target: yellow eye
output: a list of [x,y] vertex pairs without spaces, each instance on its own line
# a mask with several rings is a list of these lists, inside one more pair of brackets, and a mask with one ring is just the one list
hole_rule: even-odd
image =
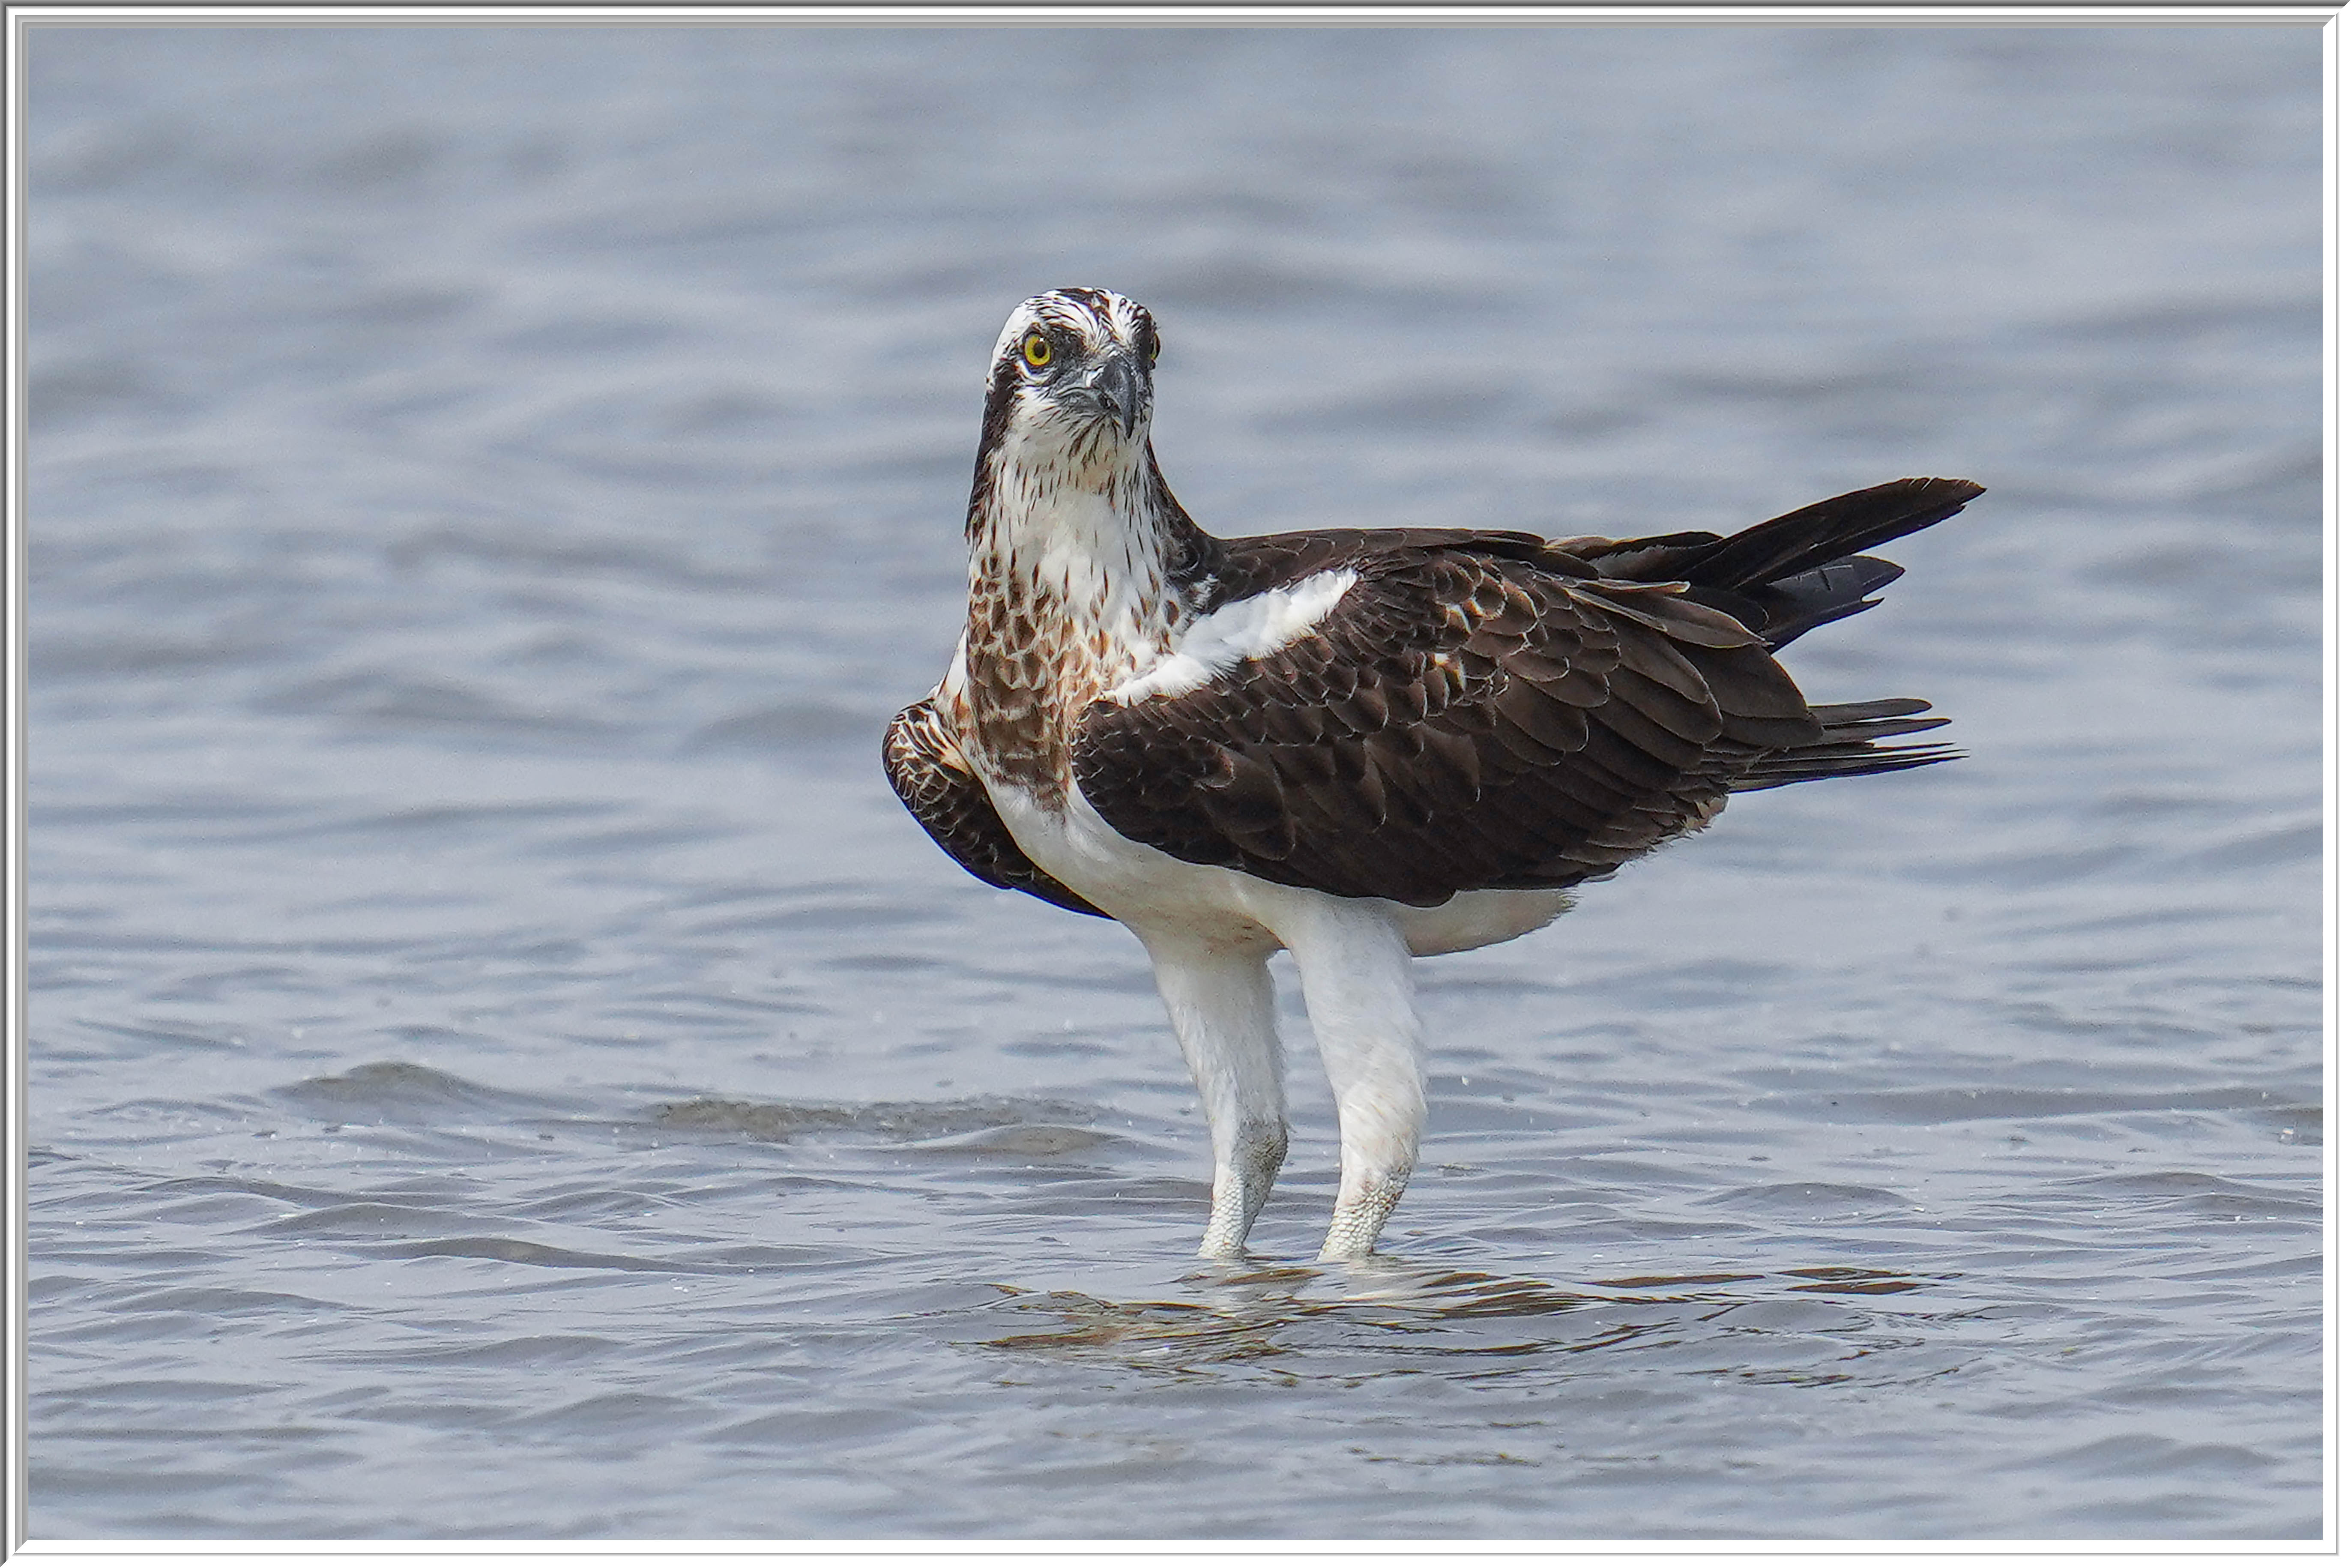
[[1041,331],[1032,330],[1023,339],[1022,354],[1027,364],[1033,369],[1041,369],[1050,363],[1052,358],[1052,349]]

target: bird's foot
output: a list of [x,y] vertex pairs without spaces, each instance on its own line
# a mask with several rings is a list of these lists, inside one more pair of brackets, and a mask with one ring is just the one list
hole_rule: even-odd
[[1245,1239],[1265,1201],[1287,1155],[1287,1129],[1278,1123],[1246,1126],[1235,1140],[1229,1159],[1216,1171],[1212,1184],[1210,1218],[1197,1255],[1208,1259],[1229,1259],[1240,1256]]
[[1381,1231],[1401,1197],[1409,1178],[1408,1169],[1374,1176],[1343,1176],[1341,1195],[1317,1260],[1323,1263],[1356,1261],[1370,1257]]

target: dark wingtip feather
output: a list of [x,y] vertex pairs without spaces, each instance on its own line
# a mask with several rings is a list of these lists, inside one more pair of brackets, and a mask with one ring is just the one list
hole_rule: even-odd
[[1794,750],[1765,758],[1729,787],[1734,791],[1746,791],[1829,779],[1860,777],[1899,771],[1964,758],[1967,752],[1947,746],[1880,747],[1863,741]]
[[1888,746],[1882,741],[1947,727],[1949,718],[1928,713],[1929,703],[1915,697],[1893,697],[1864,702],[1812,706],[1810,711],[1822,728],[1820,740],[1759,758],[1743,778],[1730,787],[1736,790],[1750,790],[1830,778],[1859,777],[1902,770],[1961,758],[1966,753],[1942,744]]
[[1949,518],[1985,491],[1983,486],[1969,480],[1919,477],[1894,481],[1823,500],[1740,531],[1680,565],[1680,570],[1697,583],[1735,591],[1767,585],[1920,530]]
[[1926,712],[1931,706],[1928,700],[1916,697],[1894,697],[1855,703],[1811,705],[1811,712],[1827,727],[1848,723],[1896,717],[1904,717]]

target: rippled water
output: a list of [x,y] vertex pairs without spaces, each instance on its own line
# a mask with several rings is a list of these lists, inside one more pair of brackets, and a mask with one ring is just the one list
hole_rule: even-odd
[[[32,1517],[36,1536],[2310,1536],[2320,1529],[2318,37],[2313,29],[922,32],[918,30],[41,30],[30,48]],[[987,347],[1015,298],[1071,281],[1134,293],[1165,324],[1158,450],[1178,491],[1212,531],[1409,521],[1611,533],[1732,525],[1902,474],[1967,475],[1991,488],[1964,517],[1894,550],[1912,571],[1876,612],[1807,638],[1790,659],[1817,700],[1929,695],[1971,757],[1928,772],[1756,795],[1534,938],[1424,967],[1435,1118],[1422,1171],[1370,1268],[1306,1268],[1333,1189],[1332,1117],[1309,1051],[1293,1074],[1301,1134],[1247,1268],[1199,1265],[1206,1139],[1138,950],[1122,932],[977,885],[931,849],[880,781],[879,727],[940,670],[960,614],[959,522]]]

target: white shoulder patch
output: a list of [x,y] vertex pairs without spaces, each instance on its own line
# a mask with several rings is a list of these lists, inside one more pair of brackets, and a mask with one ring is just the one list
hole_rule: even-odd
[[1359,578],[1353,568],[1319,572],[1288,588],[1275,590],[1229,603],[1194,623],[1169,653],[1106,694],[1113,702],[1129,706],[1147,698],[1176,695],[1196,689],[1245,660],[1265,656],[1301,638],[1323,619]]

